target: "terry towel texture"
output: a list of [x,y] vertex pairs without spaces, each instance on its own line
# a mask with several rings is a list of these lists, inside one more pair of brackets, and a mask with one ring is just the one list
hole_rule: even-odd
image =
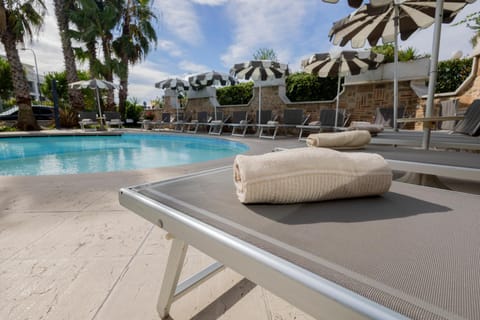
[[365,130],[354,130],[356,131],[351,131],[331,133],[321,133],[311,134],[307,137],[306,142],[307,146],[314,147],[339,148],[358,148],[364,146],[370,142],[371,138],[369,131]]
[[324,148],[311,148],[307,147],[251,156],[237,155],[234,161],[234,182],[239,200],[243,203],[294,203],[377,195],[387,192],[391,186],[392,173],[386,161],[380,155],[368,153],[346,153]]

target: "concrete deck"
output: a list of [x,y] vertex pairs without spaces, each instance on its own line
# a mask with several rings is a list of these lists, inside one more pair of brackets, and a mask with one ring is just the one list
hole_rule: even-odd
[[[110,173],[55,176],[17,177],[0,177],[0,319],[157,319],[156,302],[170,244],[165,238],[165,232],[120,206],[118,200],[117,192],[122,187],[156,181],[192,172],[232,164],[233,157],[194,165]],[[239,274],[227,269],[174,304],[171,312],[173,319],[311,319],[310,317],[264,289],[242,278]],[[250,145],[252,154],[271,151],[276,147],[304,146],[295,139],[280,138],[274,141],[255,138],[234,138]],[[189,249],[182,278],[192,274],[209,264],[211,259],[195,249]],[[452,181],[465,191],[470,187],[461,182]]]

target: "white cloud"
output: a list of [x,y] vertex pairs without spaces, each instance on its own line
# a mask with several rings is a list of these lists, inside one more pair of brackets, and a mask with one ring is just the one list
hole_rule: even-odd
[[157,17],[161,26],[165,26],[168,30],[174,34],[182,40],[191,44],[196,45],[202,42],[204,38],[201,29],[193,4],[188,0],[177,0],[173,1],[169,0],[157,0],[155,3],[155,8],[161,12]]
[[286,62],[292,62],[292,50],[296,49],[292,44],[296,42],[301,36],[302,26],[302,20],[308,12],[309,1],[280,1],[258,0],[242,0],[229,3],[228,11],[235,24],[234,35],[234,42],[228,49],[226,53],[221,56],[222,61],[225,66],[229,66],[242,61],[251,59],[254,52],[259,48],[272,48],[277,54],[279,61]]
[[193,3],[195,3],[203,5],[217,6],[222,5],[228,2],[228,0],[192,0]]
[[213,69],[205,65],[199,64],[197,64],[193,62],[185,60],[184,60],[179,63],[179,67],[180,69],[185,71],[187,74],[191,74],[205,72],[206,72]]
[[158,48],[163,51],[164,51],[168,54],[173,57],[179,57],[183,55],[183,53],[181,49],[173,42],[168,40],[158,40]]

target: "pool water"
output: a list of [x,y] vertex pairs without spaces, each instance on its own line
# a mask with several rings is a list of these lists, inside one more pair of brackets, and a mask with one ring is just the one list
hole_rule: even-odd
[[248,147],[241,143],[215,138],[194,137],[175,135],[143,134],[130,134],[126,133],[118,136],[64,136],[0,138],[0,175],[7,176],[52,175],[121,171],[189,164],[229,157],[247,151]]

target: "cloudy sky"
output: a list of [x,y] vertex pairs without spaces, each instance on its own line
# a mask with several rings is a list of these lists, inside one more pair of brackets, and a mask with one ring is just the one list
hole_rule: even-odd
[[[301,60],[316,52],[327,52],[335,47],[329,42],[328,33],[333,22],[339,20],[354,11],[346,5],[346,0],[341,0],[336,4],[329,4],[316,0],[154,0],[153,9],[158,18],[157,27],[158,44],[145,61],[131,68],[129,95],[141,101],[149,101],[164,94],[161,90],[154,88],[154,83],[171,76],[186,77],[190,74],[212,70],[227,72],[233,64],[250,60],[255,52],[260,48],[270,48],[276,52],[280,62],[288,63],[292,71],[299,70]],[[63,60],[53,7],[53,0],[46,0],[48,11],[43,29],[28,47],[33,48],[37,56],[39,74],[64,70]],[[440,52],[440,60],[449,59],[454,51],[461,50],[464,56],[469,56],[472,50],[469,40],[474,32],[462,26],[443,25]],[[420,54],[431,52],[433,27],[419,31],[406,42],[400,42],[400,48],[415,47]],[[458,21],[470,13],[480,11],[480,0],[464,9],[454,21]],[[34,64],[32,51],[19,51],[23,63]]]

